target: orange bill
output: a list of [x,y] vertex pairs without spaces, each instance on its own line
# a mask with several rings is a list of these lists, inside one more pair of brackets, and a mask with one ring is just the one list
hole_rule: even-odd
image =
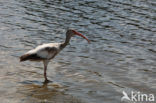
[[88,43],[90,43],[90,39],[89,41],[85,36],[78,32],[74,30],[72,31],[77,35],[82,37],[88,41]]

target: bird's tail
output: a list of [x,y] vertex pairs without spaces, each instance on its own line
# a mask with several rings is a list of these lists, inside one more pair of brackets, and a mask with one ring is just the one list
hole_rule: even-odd
[[20,62],[28,60],[30,56],[29,54],[25,54],[20,57]]
[[20,57],[20,62],[28,60],[35,61],[40,61],[44,59],[44,58],[39,57],[37,54],[25,54]]

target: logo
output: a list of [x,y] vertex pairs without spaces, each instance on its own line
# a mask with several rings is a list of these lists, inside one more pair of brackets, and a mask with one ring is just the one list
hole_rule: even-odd
[[125,91],[121,92],[123,93],[123,98],[122,96],[121,101],[128,100],[130,101],[130,99]]
[[122,92],[123,96],[121,99],[121,101],[132,101],[134,103],[141,102],[145,102],[143,101],[150,103],[148,102],[152,103],[153,102],[154,103],[155,99],[154,94],[145,94],[138,91],[131,91],[130,95],[129,95],[124,91]]

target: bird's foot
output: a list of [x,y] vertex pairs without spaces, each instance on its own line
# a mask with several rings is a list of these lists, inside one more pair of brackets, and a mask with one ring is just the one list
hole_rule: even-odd
[[42,83],[46,84],[50,82],[53,82],[47,79],[44,79],[46,80]]

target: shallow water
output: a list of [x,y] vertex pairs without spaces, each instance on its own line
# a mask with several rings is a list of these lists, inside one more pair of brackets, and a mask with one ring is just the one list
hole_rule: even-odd
[[[156,48],[156,0],[85,0],[81,1],[65,0],[54,1],[50,0],[1,0],[0,3],[0,68],[0,97],[1,103],[121,103],[122,92],[123,90],[129,93],[132,91],[139,91],[143,93],[148,93],[156,95]],[[85,35],[92,41],[90,45],[86,41],[79,37],[73,37],[70,43],[56,58],[52,60],[48,66],[48,78],[54,82],[46,85],[42,83],[44,81],[43,74],[43,63],[26,62],[20,63],[18,57],[27,51],[43,43],[56,42],[60,42],[64,41],[65,33],[68,28],[73,28]]]

